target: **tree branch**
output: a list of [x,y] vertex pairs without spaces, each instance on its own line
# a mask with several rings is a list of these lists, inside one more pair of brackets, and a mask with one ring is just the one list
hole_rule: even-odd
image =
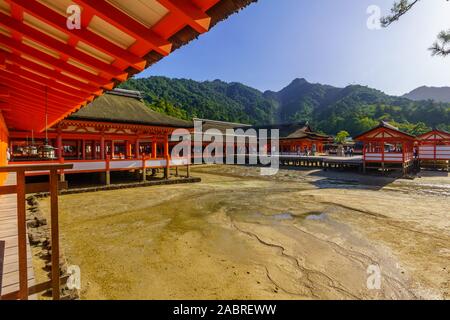
[[450,54],[450,50],[449,46],[450,42],[450,30],[446,30],[448,31],[443,31],[438,35],[437,40],[429,49],[432,53],[433,56],[444,56],[444,57]]
[[399,2],[395,2],[392,9],[391,10],[391,15],[386,16],[381,18],[380,20],[383,27],[387,27],[392,24],[392,23],[397,21],[405,14],[412,9],[413,6],[417,4],[420,0],[415,0],[411,2],[408,0],[400,0]]

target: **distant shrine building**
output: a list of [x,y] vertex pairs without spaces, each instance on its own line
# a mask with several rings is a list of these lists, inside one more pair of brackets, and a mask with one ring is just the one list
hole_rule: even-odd
[[[319,133],[314,131],[308,122],[294,122],[296,123],[278,124],[252,127],[258,132],[261,130],[266,130],[269,132],[272,130],[279,130],[279,151],[281,155],[301,155],[306,156],[321,155],[325,154],[325,147],[328,145],[333,143],[333,137]],[[268,150],[271,149],[269,145]]]
[[378,126],[370,130],[355,137],[355,140],[363,143],[363,168],[364,172],[368,169],[378,169],[382,171],[400,168],[404,174],[408,173],[414,166],[421,166],[426,167],[430,165],[437,167],[448,168],[450,157],[450,134],[444,131],[435,129],[418,137],[403,132],[386,122],[382,121]]
[[[201,122],[202,126],[202,133],[206,139],[200,144],[193,146],[204,151],[212,139],[210,138],[212,130],[222,133],[224,141],[230,137],[230,132],[234,132],[231,138],[236,142],[245,140],[245,147],[238,143],[234,143],[232,147],[225,145],[223,149],[224,155],[231,154],[248,154],[254,152],[264,152],[270,154],[273,150],[271,143],[271,132],[278,129],[279,145],[279,155],[294,155],[301,156],[324,155],[326,146],[333,143],[333,137],[315,132],[307,122],[298,122],[286,124],[278,124],[259,126],[253,126],[246,124],[235,123],[203,119],[194,119],[194,121]],[[251,150],[251,143],[258,143],[258,150]],[[263,131],[266,135],[262,136]]]
[[419,159],[426,163],[444,161],[450,161],[450,133],[441,130],[435,129],[418,137],[419,151]]

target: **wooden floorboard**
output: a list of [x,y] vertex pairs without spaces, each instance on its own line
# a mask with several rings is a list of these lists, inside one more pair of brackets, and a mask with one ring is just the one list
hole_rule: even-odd
[[[9,293],[19,290],[18,252],[17,223],[17,216],[16,195],[4,195],[0,197],[0,295]],[[28,281],[30,286],[35,284],[34,272],[32,262],[31,250],[28,242],[27,244]],[[13,174],[9,174],[6,184],[15,184],[15,177]],[[34,296],[29,298],[36,298]]]

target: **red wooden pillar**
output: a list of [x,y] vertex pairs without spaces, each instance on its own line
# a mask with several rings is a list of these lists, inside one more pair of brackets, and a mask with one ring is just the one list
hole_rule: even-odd
[[26,198],[25,171],[21,170],[16,173],[17,185],[17,213],[18,235],[18,246],[19,268],[19,299],[24,300],[28,300],[28,279],[27,268],[28,270],[27,261],[26,222],[26,208],[25,204]]
[[106,153],[105,144],[105,138],[103,134],[102,135],[101,137],[100,146],[101,160],[105,160]]
[[147,161],[145,154],[142,158],[142,181],[145,182],[147,181],[147,168],[146,159]]
[[402,162],[405,163],[406,159],[406,155],[408,151],[407,149],[406,151],[407,145],[404,143],[402,143]]
[[153,137],[152,138],[152,158],[155,159],[157,158],[157,137],[155,136]]
[[82,160],[86,160],[86,143],[84,139],[82,141]]
[[164,157],[166,161],[165,177],[167,180],[169,177],[170,163],[169,146],[169,138],[167,133],[164,138]]
[[128,159],[131,157],[131,144],[127,139],[125,142],[125,158]]
[[139,139],[137,139],[135,143],[135,158],[138,159],[140,158],[140,146]]
[[10,159],[6,159],[9,161],[12,161],[14,157],[14,146],[13,141],[10,141],[9,149],[10,151]]
[[170,156],[169,151],[169,138],[167,134],[164,138],[164,155],[165,157],[169,157]]
[[96,160],[97,156],[96,147],[96,142],[94,139],[91,143],[91,158],[94,160]]
[[111,184],[110,167],[110,159],[109,155],[106,155],[105,160],[106,161],[105,166],[106,170],[105,171],[105,181],[106,185],[110,185]]
[[114,159],[115,155],[115,144],[113,139],[111,142],[111,159]]

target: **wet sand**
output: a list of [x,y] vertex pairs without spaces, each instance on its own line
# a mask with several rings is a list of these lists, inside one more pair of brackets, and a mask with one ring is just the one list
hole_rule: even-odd
[[[419,180],[399,180],[335,172],[282,170],[276,177],[260,177],[258,168],[226,166],[195,167],[191,174],[203,178],[200,184],[152,187],[62,196],[60,200],[61,241],[64,253],[69,262],[82,268],[82,299],[422,299],[449,299],[450,288],[450,177],[442,173],[426,174]],[[381,289],[372,291],[367,286],[367,269],[371,264],[381,267]],[[48,209],[48,200],[43,200],[42,207]]]

